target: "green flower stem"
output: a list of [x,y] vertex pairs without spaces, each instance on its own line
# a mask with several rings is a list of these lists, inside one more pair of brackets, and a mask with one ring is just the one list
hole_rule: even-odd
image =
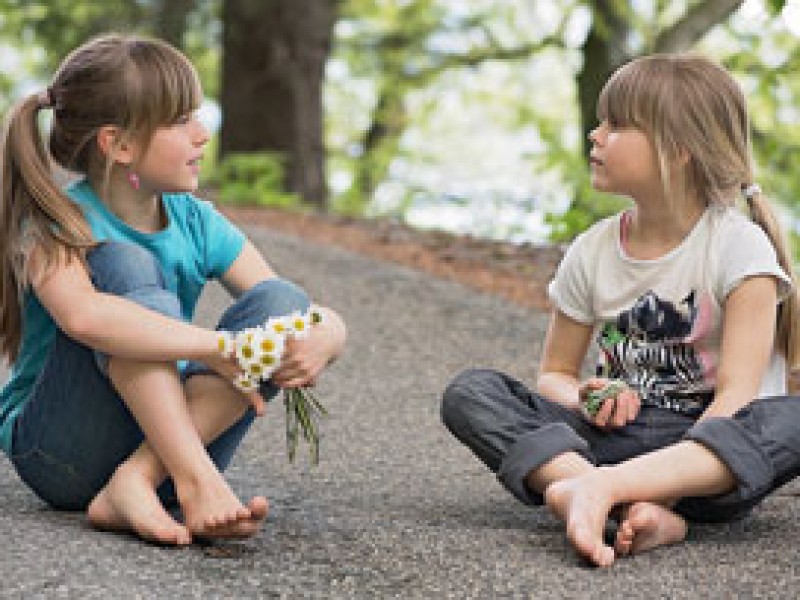
[[309,445],[312,462],[316,466],[319,462],[319,436],[316,424],[317,417],[327,415],[327,411],[313,393],[307,388],[284,389],[284,398],[287,414],[287,449],[290,462],[294,460],[300,432],[302,432],[303,437]]

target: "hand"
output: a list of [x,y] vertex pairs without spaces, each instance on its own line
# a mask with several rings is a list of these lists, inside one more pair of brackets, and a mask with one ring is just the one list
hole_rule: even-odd
[[[607,429],[624,426],[636,418],[640,409],[641,403],[637,392],[629,388],[625,387],[614,395],[605,399],[601,407],[594,416],[590,415],[584,410],[581,411],[585,418],[598,427]],[[604,389],[611,383],[609,379],[599,378],[593,378],[586,381],[579,390],[581,405],[585,403],[590,392]]]
[[282,388],[292,388],[315,385],[318,376],[330,361],[331,355],[324,332],[315,328],[306,339],[288,338],[286,344],[279,368],[273,373],[271,378],[272,382]]

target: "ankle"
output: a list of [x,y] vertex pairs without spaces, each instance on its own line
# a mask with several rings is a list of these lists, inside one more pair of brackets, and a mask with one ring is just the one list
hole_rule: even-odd
[[143,481],[151,487],[155,488],[160,484],[164,477],[163,472],[159,469],[150,468],[149,465],[137,463],[130,460],[127,460],[117,466],[111,478],[117,479],[130,480],[138,480]]

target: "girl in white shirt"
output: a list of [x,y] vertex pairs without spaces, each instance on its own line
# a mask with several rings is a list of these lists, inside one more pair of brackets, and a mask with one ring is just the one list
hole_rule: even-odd
[[[554,306],[535,392],[497,371],[472,369],[460,374],[445,391],[442,413],[446,426],[496,473],[503,484],[525,503],[545,503],[565,523],[567,535],[577,551],[598,566],[609,566],[615,558],[683,540],[690,521],[725,521],[742,517],[766,495],[800,471],[800,400],[786,396],[787,367],[797,364],[796,298],[790,259],[773,215],[753,177],[748,118],[743,94],[728,73],[705,58],[682,55],[642,57],[620,68],[607,83],[598,102],[599,126],[590,134],[592,183],[596,189],[631,197],[633,208],[600,222],[574,241],[548,290]],[[596,377],[581,379],[580,368],[592,343],[599,356]],[[611,513],[619,522],[612,547],[604,542],[604,528]],[[748,219],[736,205],[739,197],[745,199]]]

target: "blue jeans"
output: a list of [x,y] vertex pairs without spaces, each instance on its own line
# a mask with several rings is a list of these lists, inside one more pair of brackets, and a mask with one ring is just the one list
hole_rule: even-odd
[[683,498],[675,506],[675,510],[694,522],[724,522],[743,517],[768,494],[800,474],[800,396],[757,399],[729,418],[710,418],[697,422],[691,417],[662,408],[643,407],[634,421],[621,428],[602,430],[590,424],[575,412],[533,393],[521,383],[500,372],[487,369],[470,369],[458,375],[444,391],[441,412],[443,421],[447,428],[496,474],[500,482],[521,501],[527,504],[541,504],[544,498],[527,486],[527,476],[534,470],[560,454],[573,451],[595,465],[615,464],[684,440],[693,440],[712,450],[736,477],[737,485],[732,492],[718,496]]
[[[69,510],[84,510],[120,464],[143,442],[144,436],[136,421],[106,375],[107,357],[71,339],[59,330],[42,371],[37,380],[31,397],[17,417],[14,426],[11,460],[21,478],[42,499],[55,508]],[[178,298],[166,288],[160,266],[148,251],[136,245],[117,242],[105,242],[89,252],[88,262],[94,284],[98,290],[123,297],[157,312],[179,319],[181,315]],[[261,324],[268,318],[308,308],[309,301],[304,291],[293,284],[282,279],[270,279],[255,286],[240,296],[221,316],[217,329],[235,331]],[[249,409],[242,418],[208,445],[208,452],[221,472],[226,468],[256,415]],[[183,373],[184,377],[211,372],[203,363],[189,362]],[[166,504],[174,503],[174,489],[168,480],[158,491]],[[260,390],[267,401],[279,390],[268,382]]]

